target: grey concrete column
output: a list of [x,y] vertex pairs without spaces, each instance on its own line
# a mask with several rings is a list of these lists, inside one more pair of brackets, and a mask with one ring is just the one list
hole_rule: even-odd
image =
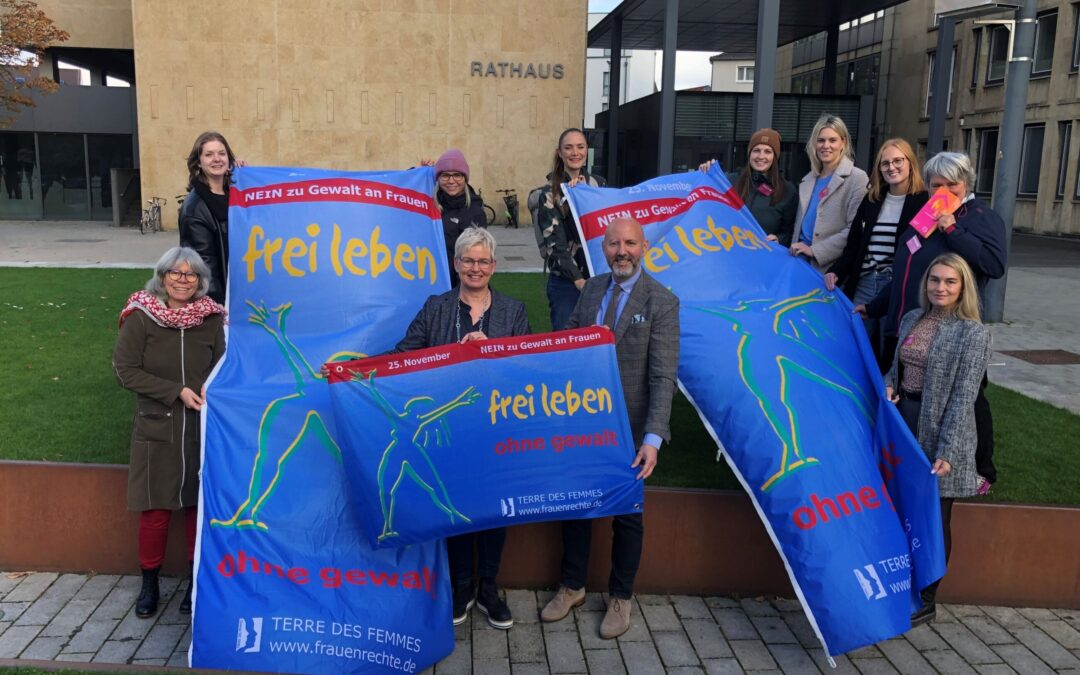
[[822,85],[822,94],[831,95],[836,93],[835,89],[839,36],[839,25],[834,23],[828,28],[826,38],[825,64],[824,65]]
[[[1006,75],[1004,112],[1000,130],[999,153],[993,190],[992,208],[1004,219],[1006,254],[1010,253],[1014,213],[1018,184],[1028,89],[1033,57],[1036,27],[1036,0],[1022,0],[1015,29],[1013,52],[1010,56]],[[990,281],[985,292],[985,322],[998,322],[1003,319],[1006,288],[1006,275],[999,279]]]
[[773,103],[775,88],[776,53],[778,37],[779,0],[758,0],[758,20],[756,46],[752,115],[755,129],[772,127]]
[[610,54],[611,66],[609,85],[609,94],[608,127],[606,137],[607,164],[605,177],[611,187],[617,186],[618,144],[622,87],[621,79],[622,61],[622,36],[623,18],[621,13],[615,15],[613,22]]
[[955,28],[955,18],[942,18],[938,26],[937,43],[933,76],[930,87],[933,94],[932,106],[929,112],[929,123],[927,147],[927,158],[932,156],[943,150],[944,140],[944,128],[947,111],[950,83],[949,75],[952,69],[953,47]]
[[673,156],[675,109],[675,74],[679,9],[679,0],[666,0],[664,27],[664,37],[661,94],[660,122],[658,150],[657,175],[663,175],[671,173],[673,166]]

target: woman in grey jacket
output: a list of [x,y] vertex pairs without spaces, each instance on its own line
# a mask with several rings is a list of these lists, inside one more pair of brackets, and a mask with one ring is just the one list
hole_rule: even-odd
[[811,163],[811,170],[801,181],[799,187],[799,204],[795,220],[795,235],[789,250],[791,254],[802,257],[812,264],[818,272],[824,273],[841,254],[847,241],[850,225],[863,198],[868,190],[869,179],[865,172],[853,165],[853,151],[848,130],[842,119],[831,115],[823,115],[816,124],[806,145],[806,151]]
[[[885,378],[887,396],[897,404],[902,416],[932,463],[932,472],[938,475],[946,563],[951,552],[951,511],[954,499],[973,496],[977,493],[978,477],[975,464],[977,440],[974,403],[989,360],[991,340],[989,330],[981,323],[976,283],[970,266],[956,253],[938,256],[924,274],[920,288],[920,308],[907,313],[901,321],[898,346],[891,369]],[[937,582],[922,592],[923,607],[912,616],[913,625],[931,620],[936,615],[935,598],[937,587]]]
[[[490,289],[490,280],[495,268],[495,239],[488,230],[471,226],[457,238],[453,263],[460,277],[460,284],[447,293],[430,297],[409,326],[404,337],[392,351],[402,352],[460,342],[526,335],[530,333],[525,304]],[[494,628],[506,630],[513,626],[512,614],[499,593],[496,583],[506,532],[502,527],[448,538],[447,547],[452,585],[453,623],[458,626],[467,619],[470,608],[476,604]],[[474,585],[474,562],[480,585]]]

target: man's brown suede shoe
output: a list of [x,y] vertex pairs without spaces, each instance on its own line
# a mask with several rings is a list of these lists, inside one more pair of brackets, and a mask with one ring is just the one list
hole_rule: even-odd
[[613,639],[625,633],[630,628],[631,599],[609,598],[607,611],[600,627],[600,637],[604,639]]
[[560,586],[559,590],[553,598],[546,604],[541,613],[541,620],[544,622],[553,622],[561,620],[568,615],[573,608],[582,605],[585,600],[585,588],[574,590],[570,589],[564,586]]

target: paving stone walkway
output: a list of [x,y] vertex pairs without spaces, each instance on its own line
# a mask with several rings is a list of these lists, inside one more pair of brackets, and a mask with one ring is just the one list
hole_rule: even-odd
[[[604,641],[597,637],[605,606],[601,594],[590,593],[585,603],[562,622],[543,624],[538,621],[539,608],[552,596],[550,591],[509,590],[506,596],[517,623],[510,631],[492,630],[478,611],[455,630],[456,651],[426,673],[437,675],[497,674],[532,675],[562,674],[823,673],[874,675],[892,673],[967,675],[1080,673],[1080,610],[1022,609],[957,605],[939,605],[937,621],[895,638],[836,659],[836,669],[832,671],[797,601],[782,599],[641,595],[634,602],[631,630],[616,640]],[[133,576],[0,572],[0,666],[38,661],[128,664],[149,669],[156,667],[185,667],[191,632],[188,618],[176,610],[187,584],[168,577],[162,583],[164,609],[152,620],[137,619],[133,610],[141,579]]]

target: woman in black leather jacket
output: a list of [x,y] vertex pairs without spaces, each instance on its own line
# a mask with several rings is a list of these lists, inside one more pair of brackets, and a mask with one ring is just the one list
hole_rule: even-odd
[[180,245],[194,249],[209,267],[211,274],[209,296],[221,305],[225,303],[228,257],[228,192],[231,172],[237,161],[226,139],[219,133],[207,130],[197,138],[187,159],[187,165],[189,177],[188,194],[181,207],[179,221]]

